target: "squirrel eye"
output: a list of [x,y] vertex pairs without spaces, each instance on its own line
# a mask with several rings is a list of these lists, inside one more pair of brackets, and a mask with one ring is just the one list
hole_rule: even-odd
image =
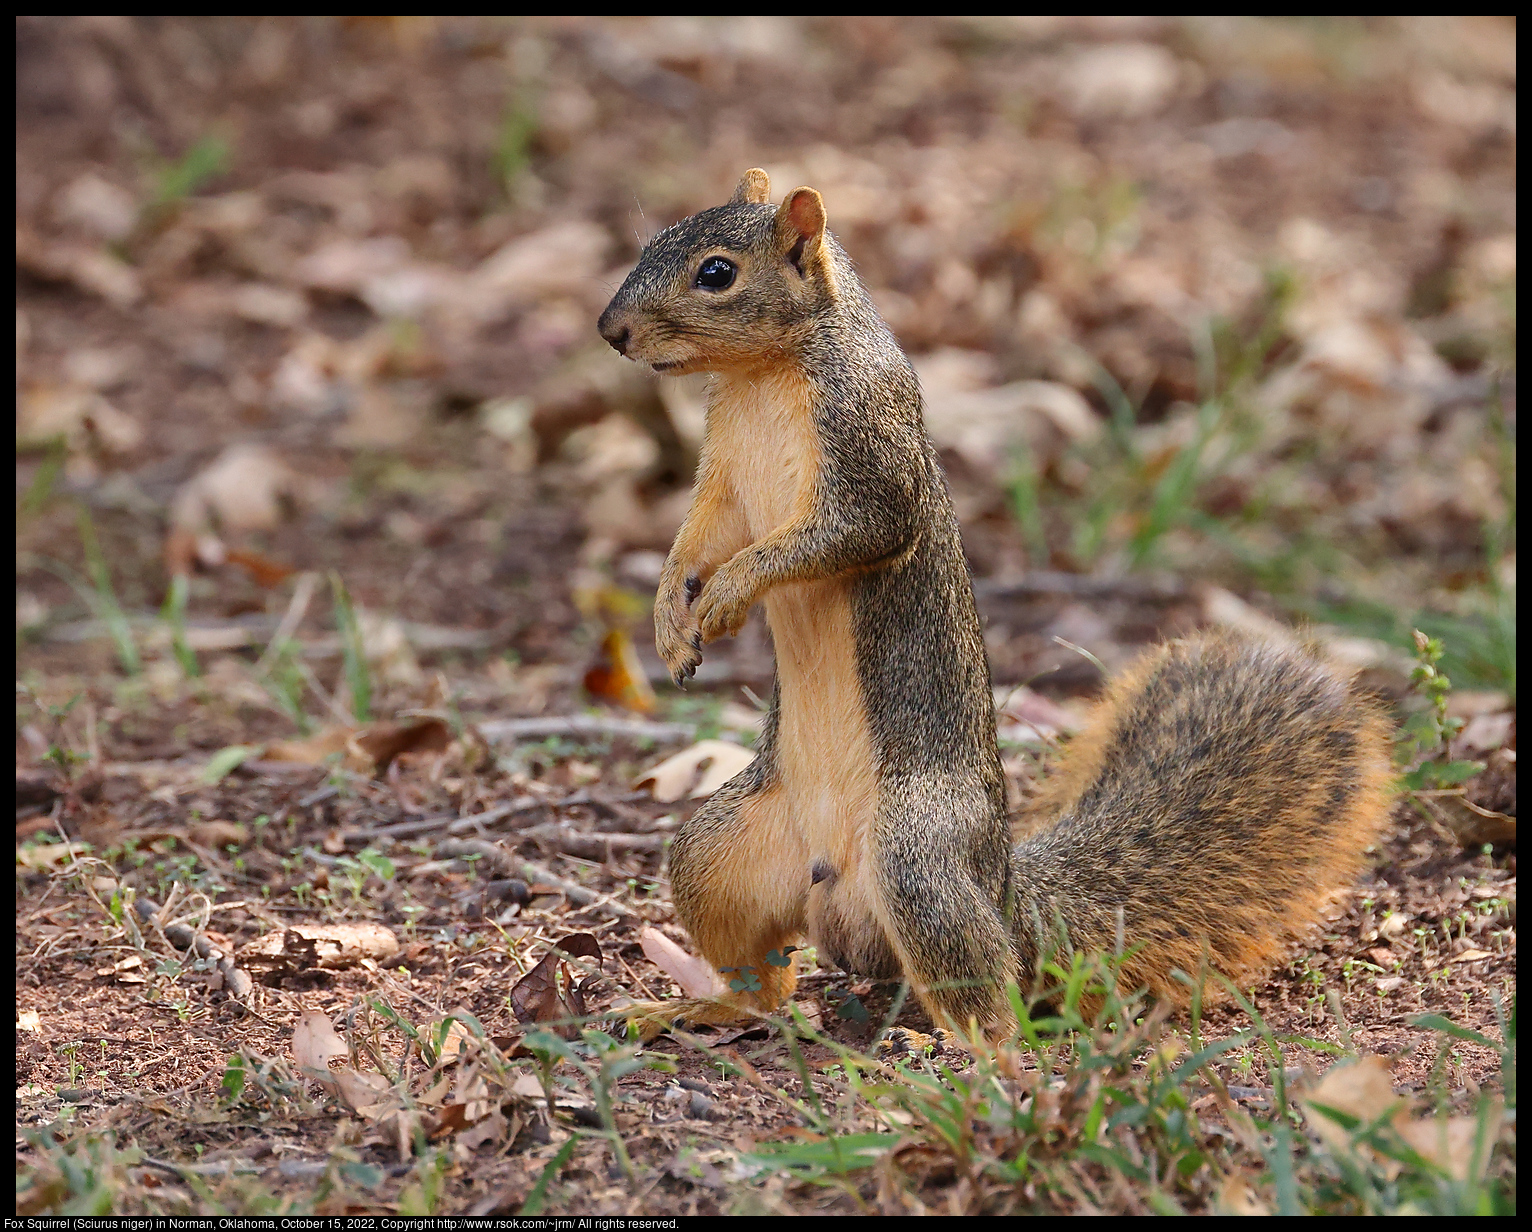
[[711,257],[704,261],[698,270],[695,280],[695,286],[715,291],[725,289],[731,285],[736,275],[736,266],[730,261],[721,257]]

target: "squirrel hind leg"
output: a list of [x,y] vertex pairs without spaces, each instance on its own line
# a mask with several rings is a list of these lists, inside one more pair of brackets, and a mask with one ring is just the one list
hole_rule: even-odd
[[[881,923],[917,996],[938,1024],[962,1035],[998,1036],[1013,1026],[1004,986],[1015,977],[1016,958],[1003,916],[1008,888],[1007,832],[1003,816],[989,817],[988,801],[978,792],[964,809],[963,795],[949,783],[933,783],[929,792],[907,783],[897,795],[886,791],[877,828],[876,877]],[[943,824],[932,825],[932,815],[943,818]],[[956,809],[959,824],[951,824]]]
[[811,861],[793,826],[787,803],[779,788],[735,780],[706,802],[678,831],[671,848],[670,871],[673,903],[696,947],[731,988],[721,1001],[757,1010],[771,1010],[788,1000],[796,985],[796,972],[784,949],[804,934]]

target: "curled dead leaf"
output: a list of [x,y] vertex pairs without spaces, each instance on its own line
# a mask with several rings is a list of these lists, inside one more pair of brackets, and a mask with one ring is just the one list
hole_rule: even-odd
[[452,741],[452,731],[446,721],[433,717],[421,717],[398,722],[386,722],[371,724],[350,734],[346,747],[356,760],[381,774],[400,754],[445,751]]
[[645,928],[640,932],[639,940],[645,956],[678,984],[687,998],[719,997],[725,990],[721,978],[706,961],[690,954],[655,928]]
[[542,1099],[545,1095],[543,1084],[535,1074],[527,1071],[518,1073],[512,1084],[511,1090],[512,1094],[525,1098],[534,1099]]
[[275,588],[296,572],[293,568],[253,550],[234,548],[226,548],[223,555],[228,562],[242,567],[259,586],[269,589]]
[[316,1010],[308,1010],[303,1013],[294,1029],[292,1051],[294,1059],[304,1074],[332,1088],[337,1084],[329,1068],[330,1059],[349,1056],[349,1047],[336,1030],[326,1015]]
[[[599,967],[602,958],[599,943],[591,933],[577,933],[559,940],[545,957],[513,987],[510,996],[511,1006],[521,1022],[529,1024],[544,1023],[581,1016],[586,1013],[584,990],[592,977],[575,984],[564,956],[592,958]],[[568,1038],[573,1038],[578,1029],[571,1025],[565,1025],[558,1030]]]
[[585,689],[594,696],[639,713],[652,714],[656,708],[656,699],[631,639],[624,629],[614,628],[608,631],[603,639],[600,658],[584,675],[583,682]]
[[635,781],[635,787],[649,787],[655,799],[663,803],[675,802],[685,796],[700,798],[711,795],[748,766],[754,758],[754,753],[740,745],[718,740],[703,740],[655,765]]
[[244,825],[226,820],[215,819],[195,823],[189,826],[187,832],[189,838],[199,845],[216,851],[231,845],[240,846],[248,839],[248,829]]
[[[1394,1092],[1388,1059],[1375,1055],[1332,1067],[1303,1099],[1311,1126],[1328,1147],[1337,1152],[1352,1151],[1352,1132],[1324,1111],[1328,1108],[1369,1125],[1384,1119],[1412,1149],[1460,1181],[1470,1180],[1479,1125],[1478,1117],[1416,1116],[1417,1104],[1414,1098]],[[1504,1107],[1497,1101],[1491,1108],[1486,1142],[1493,1143],[1497,1134]],[[1391,1175],[1396,1175],[1402,1165],[1391,1159],[1381,1163]],[[1488,1162],[1488,1149],[1478,1161],[1477,1175],[1481,1175]]]
[[[438,1060],[441,1065],[452,1064],[464,1055],[465,1051],[470,1047],[474,1038],[463,1023],[454,1018],[447,1018],[445,1035],[440,1037]],[[432,1038],[434,1042],[438,1037],[436,1031],[433,1027]]]
[[380,1074],[343,1068],[331,1071],[331,1077],[341,1099],[353,1112],[367,1120],[375,1120],[402,1106],[402,1100],[389,1081]]
[[270,761],[289,762],[318,765],[323,764],[332,756],[346,752],[351,737],[355,729],[347,728],[330,728],[302,740],[273,742],[266,748],[265,759]]
[[103,248],[72,242],[47,242],[29,229],[17,226],[16,265],[41,279],[71,284],[81,291],[97,296],[118,307],[129,307],[143,297],[142,279],[134,268]]
[[455,308],[477,321],[487,323],[500,318],[513,309],[551,292],[560,294],[579,279],[596,275],[611,241],[606,229],[585,220],[573,220],[555,224],[542,230],[510,241],[480,264],[468,279]]
[[61,438],[71,452],[82,452],[94,443],[107,453],[126,453],[137,447],[144,439],[144,429],[133,416],[121,410],[88,385],[72,383],[64,385],[31,385],[19,392],[17,411],[17,443],[20,448],[35,448]]
[[484,1146],[497,1144],[505,1140],[510,1135],[510,1124],[498,1108],[492,1108],[488,1115],[459,1134],[458,1141],[466,1150],[474,1151]]
[[[283,502],[297,499],[301,485],[295,473],[269,449],[249,443],[236,443],[226,448],[215,461],[184,484],[172,501],[170,530],[165,549],[167,567],[173,572],[187,572],[195,558],[213,566],[233,557],[218,537],[274,528],[280,520]],[[258,579],[283,567],[253,553],[245,553],[242,562]]]
[[86,172],[73,179],[60,193],[55,203],[55,211],[60,221],[76,226],[107,242],[116,242],[125,239],[133,229],[138,217],[138,204],[132,193],[92,172]]

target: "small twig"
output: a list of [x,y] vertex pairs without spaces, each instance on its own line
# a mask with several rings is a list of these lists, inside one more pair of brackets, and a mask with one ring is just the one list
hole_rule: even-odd
[[643,922],[643,916],[609,896],[591,890],[574,882],[558,877],[543,866],[524,860],[515,860],[515,868],[529,885],[538,882],[550,885],[560,890],[575,905],[606,914]]
[[446,813],[411,821],[347,831],[341,836],[348,845],[380,838],[401,839],[443,830],[452,836],[482,829],[509,816],[537,808],[547,802],[531,795],[524,795],[504,804],[495,806],[479,814],[461,815],[454,813]]
[[358,725],[356,718],[325,689],[311,668],[300,659],[295,661],[297,668],[309,686],[325,705],[332,715],[344,727],[350,728]]
[[301,624],[318,582],[317,573],[308,571],[299,576],[288,608],[253,669],[253,675],[258,678],[269,670],[271,663],[281,652],[282,647],[293,635]]
[[92,767],[99,767],[101,760],[101,751],[97,727],[97,713],[93,698],[86,697],[84,704],[84,711],[85,733],[89,762]]
[[496,867],[520,877],[528,882],[546,884],[560,891],[576,906],[628,919],[643,920],[641,915],[610,897],[558,876],[545,867],[517,857],[497,844],[484,840],[448,840],[436,845],[434,856],[449,859],[477,855],[489,861]]
[[297,808],[307,808],[338,795],[338,788],[328,783],[317,788],[300,799],[297,803]]
[[665,834],[636,834],[616,832],[577,832],[566,826],[547,824],[523,830],[518,837],[544,843],[563,853],[581,858],[606,862],[614,853],[625,851],[653,852],[661,850],[669,836]]
[[[134,901],[134,911],[147,923],[153,923],[169,945],[184,952],[195,952],[198,957],[213,962],[229,994],[252,1015],[265,1021],[249,1004],[254,988],[253,977],[236,965],[232,954],[210,941],[202,932],[211,910],[203,911],[201,923],[195,930],[185,923],[176,920],[161,926],[156,921],[162,910],[152,899],[141,897]],[[173,892],[166,905],[167,912],[175,896]]]
[[691,740],[695,738],[697,729],[693,724],[660,722],[593,715],[579,715],[484,721],[474,724],[486,741],[494,742],[555,736],[586,737],[614,736],[661,741]]
[[231,1174],[254,1174],[263,1171],[261,1167],[252,1163],[230,1160],[209,1161],[195,1164],[183,1164],[160,1160],[149,1156],[143,1156],[141,1166],[179,1178],[187,1175],[198,1176],[219,1176]]

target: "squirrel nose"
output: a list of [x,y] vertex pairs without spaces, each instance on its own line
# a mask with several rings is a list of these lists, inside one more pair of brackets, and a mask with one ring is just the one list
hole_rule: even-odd
[[598,324],[598,330],[603,338],[620,354],[625,356],[631,337],[631,331],[621,320],[621,314],[610,308],[602,314]]

